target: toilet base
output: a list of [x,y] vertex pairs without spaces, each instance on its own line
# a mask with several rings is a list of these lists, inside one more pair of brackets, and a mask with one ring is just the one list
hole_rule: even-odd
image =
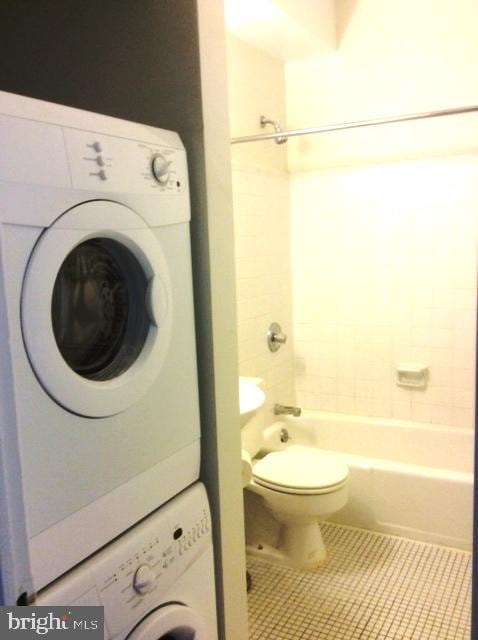
[[324,563],[328,557],[320,529],[319,524],[315,523],[300,525],[283,524],[280,531],[278,548],[267,544],[247,545],[247,552],[251,555],[263,558],[271,562],[307,570],[314,569]]
[[290,524],[282,525],[279,536],[279,550],[283,552],[286,556],[290,558],[291,564],[300,568],[312,568],[323,564],[327,558],[327,554],[318,522],[307,524]]

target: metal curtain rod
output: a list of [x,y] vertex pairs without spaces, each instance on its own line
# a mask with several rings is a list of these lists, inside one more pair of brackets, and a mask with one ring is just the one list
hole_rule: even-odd
[[293,130],[231,138],[231,144],[260,141],[272,139],[330,132],[340,130],[380,125],[399,122],[433,118],[474,112],[478,112],[478,105],[466,107],[433,111],[383,118],[336,124],[313,128],[297,129]]

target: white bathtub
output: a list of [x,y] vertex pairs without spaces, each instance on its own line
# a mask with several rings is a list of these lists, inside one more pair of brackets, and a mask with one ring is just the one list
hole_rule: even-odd
[[[470,549],[472,541],[473,467],[473,431],[471,430],[394,420],[367,418],[305,410],[300,418],[287,417],[265,429],[267,448],[276,449],[299,444],[335,451],[350,467],[350,495],[348,505],[332,519],[336,522],[449,546]],[[280,444],[279,435],[282,427],[286,427],[291,437],[287,444]]]

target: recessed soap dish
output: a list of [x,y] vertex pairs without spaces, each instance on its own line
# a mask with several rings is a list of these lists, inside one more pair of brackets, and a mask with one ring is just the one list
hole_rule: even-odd
[[428,367],[409,365],[405,366],[398,366],[396,370],[397,372],[397,379],[396,381],[397,385],[404,387],[418,389],[426,389],[428,383],[429,371]]

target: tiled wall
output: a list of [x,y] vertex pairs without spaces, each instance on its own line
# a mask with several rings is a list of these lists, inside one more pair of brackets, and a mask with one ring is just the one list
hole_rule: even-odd
[[[233,168],[233,185],[236,264],[236,278],[240,375],[258,376],[264,379],[267,402],[265,410],[269,413],[274,403],[294,403],[295,398],[290,254],[289,179],[287,174],[279,171],[240,166],[236,164]],[[288,341],[278,352],[272,353],[268,348],[266,338],[269,324],[277,320],[288,337]]]
[[[331,171],[314,171],[291,175],[292,250],[297,386],[298,402],[306,407],[362,415],[400,418],[461,427],[473,427],[473,415],[476,318],[476,290],[478,198],[478,157],[458,156],[441,159],[397,163]],[[404,389],[395,384],[396,365],[428,366],[430,375],[426,391]]]
[[[239,368],[242,376],[263,377],[266,394],[266,405],[255,420],[273,422],[272,406],[277,402],[285,404],[294,403],[295,397],[290,247],[289,177],[287,171],[287,145],[278,145],[271,141],[232,146],[234,224],[235,238]],[[231,133],[233,137],[262,132],[259,122],[261,113],[285,123],[285,86],[284,63],[234,37],[228,36],[228,66]],[[287,343],[276,353],[270,352],[267,345],[268,326],[274,321],[279,322],[288,337]]]

